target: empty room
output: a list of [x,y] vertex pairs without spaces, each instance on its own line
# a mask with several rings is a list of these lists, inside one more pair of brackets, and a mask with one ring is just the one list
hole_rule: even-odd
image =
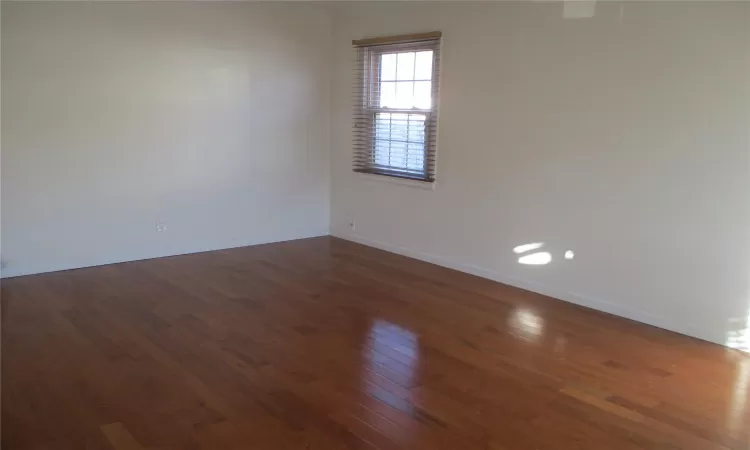
[[127,1],[1,1],[0,6],[0,166],[1,442],[3,450],[408,450],[636,450],[750,450],[750,2],[738,1]]

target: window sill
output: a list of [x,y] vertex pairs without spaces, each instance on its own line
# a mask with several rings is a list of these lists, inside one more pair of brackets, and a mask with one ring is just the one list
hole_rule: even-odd
[[432,182],[408,179],[409,178],[402,178],[384,175],[371,174],[359,172],[351,172],[355,177],[363,180],[381,182],[391,184],[395,184],[420,189],[433,191],[435,190],[436,182]]

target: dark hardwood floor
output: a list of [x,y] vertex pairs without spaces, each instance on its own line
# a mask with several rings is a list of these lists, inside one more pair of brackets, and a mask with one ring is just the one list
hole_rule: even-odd
[[438,449],[549,450],[572,449],[750,449],[750,358],[743,353],[576,306],[458,272],[333,238],[311,239],[9,279],[2,281],[2,449]]

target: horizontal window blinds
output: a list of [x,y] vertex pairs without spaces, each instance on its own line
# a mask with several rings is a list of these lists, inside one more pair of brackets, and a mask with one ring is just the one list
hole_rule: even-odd
[[354,99],[353,170],[361,172],[407,178],[430,182],[435,180],[436,162],[437,115],[439,80],[440,32],[358,40],[353,42],[357,55],[354,73]]

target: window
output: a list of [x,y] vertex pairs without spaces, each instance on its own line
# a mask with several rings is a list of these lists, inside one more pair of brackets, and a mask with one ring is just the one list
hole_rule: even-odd
[[399,177],[431,182],[435,179],[439,53],[441,33],[436,32],[417,35],[368,39],[352,42],[357,49],[355,122],[354,127],[354,153],[353,170],[359,172]]

